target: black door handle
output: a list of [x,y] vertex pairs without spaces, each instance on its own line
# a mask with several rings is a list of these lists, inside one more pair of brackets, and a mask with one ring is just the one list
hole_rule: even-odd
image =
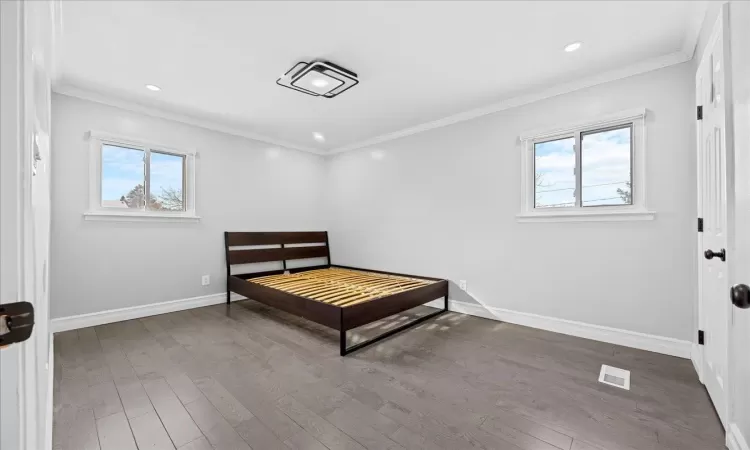
[[705,258],[709,260],[715,258],[713,257],[717,257],[721,259],[721,261],[725,261],[726,255],[726,250],[722,248],[719,252],[715,252],[711,250],[710,249],[705,251],[704,254]]
[[4,347],[8,345],[25,341],[30,338],[34,325],[34,309],[33,304],[26,302],[0,304],[0,348]]
[[731,287],[731,295],[732,303],[737,307],[742,309],[746,309],[750,308],[750,287],[744,284],[737,284]]

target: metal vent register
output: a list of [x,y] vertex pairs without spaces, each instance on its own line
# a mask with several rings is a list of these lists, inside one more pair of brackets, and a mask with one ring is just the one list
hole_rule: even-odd
[[629,390],[630,388],[630,371],[606,365],[602,365],[599,377],[599,381],[605,384],[611,385],[619,388]]

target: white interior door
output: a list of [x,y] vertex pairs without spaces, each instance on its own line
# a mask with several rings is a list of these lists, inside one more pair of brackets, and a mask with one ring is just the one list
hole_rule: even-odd
[[701,238],[700,289],[699,324],[704,332],[703,361],[703,380],[721,420],[726,428],[728,412],[728,378],[729,274],[728,265],[732,261],[731,248],[730,220],[733,216],[733,161],[731,151],[727,145],[727,127],[728,107],[725,92],[728,83],[725,71],[725,51],[724,20],[720,15],[696,75],[696,84],[698,104],[702,109],[702,119],[698,123],[699,208],[703,218],[703,231]]
[[50,174],[48,165],[50,158],[50,92],[52,68],[52,51],[56,5],[49,1],[32,2],[0,2],[0,41],[2,113],[0,117],[0,195],[2,200],[0,207],[0,303],[31,302],[35,309],[35,327],[30,339],[0,351],[0,450],[40,450],[51,447],[50,422],[50,374],[49,295],[47,291],[50,226]]
[[[0,99],[0,182],[0,303],[9,303],[17,301],[20,295],[20,257],[18,241],[19,234],[18,211],[18,193],[20,186],[19,161],[22,136],[19,132],[22,120],[22,97],[21,93],[22,65],[21,37],[22,33],[22,9],[19,2],[0,2]],[[0,450],[13,450],[21,448],[24,438],[22,385],[23,381],[22,370],[26,344],[20,344],[0,350]]]

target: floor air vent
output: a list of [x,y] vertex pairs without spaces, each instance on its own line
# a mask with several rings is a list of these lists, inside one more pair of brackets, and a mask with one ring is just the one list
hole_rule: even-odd
[[599,378],[600,382],[620,388],[628,390],[630,389],[630,371],[606,365],[602,365]]

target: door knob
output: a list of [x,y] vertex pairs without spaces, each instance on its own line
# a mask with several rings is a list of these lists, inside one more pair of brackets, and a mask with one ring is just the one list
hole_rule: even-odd
[[34,311],[33,304],[26,302],[0,304],[0,349],[8,345],[25,341],[30,338],[34,325]]
[[737,284],[731,287],[731,295],[732,303],[737,307],[742,309],[746,309],[750,308],[750,287],[744,284]]
[[715,252],[709,249],[704,252],[704,254],[705,258],[709,260],[715,258],[713,257],[717,257],[721,259],[721,261],[725,261],[726,256],[726,252],[724,248],[720,250],[721,251]]

